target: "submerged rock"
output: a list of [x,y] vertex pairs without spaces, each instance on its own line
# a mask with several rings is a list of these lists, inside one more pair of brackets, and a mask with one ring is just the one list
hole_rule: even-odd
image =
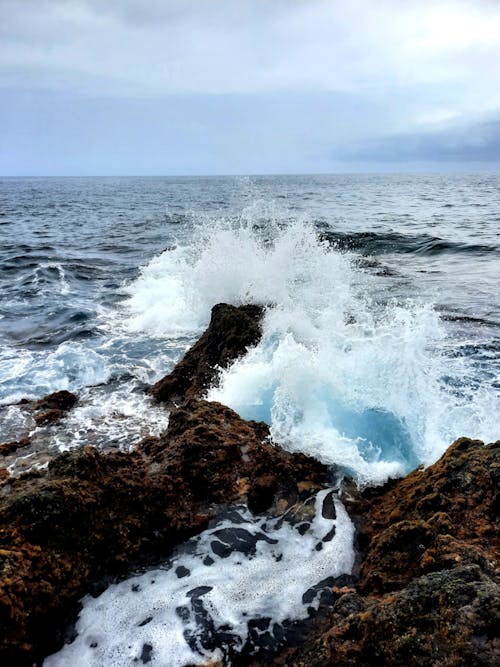
[[208,328],[194,346],[188,350],[184,357],[175,367],[171,373],[156,383],[151,389],[151,393],[158,402],[180,403],[193,398],[201,398],[209,387],[215,382],[221,368],[225,368],[246,352],[248,348],[257,344],[262,336],[261,323],[264,308],[255,305],[234,306],[222,303],[214,306]]
[[[43,466],[52,458],[52,453],[41,442],[40,433],[50,431],[50,427],[64,417],[78,402],[77,396],[69,391],[61,390],[50,394],[38,400],[23,399],[14,405],[4,406],[4,410],[14,409],[17,413],[20,423],[18,432],[14,433],[12,429],[7,429],[7,435],[14,438],[0,444],[0,461],[13,475],[29,468]],[[0,413],[0,421],[4,418],[5,412]]]
[[0,456],[8,456],[14,453],[20,449],[27,447],[31,444],[31,439],[27,437],[20,440],[8,442],[6,443],[0,444]]
[[20,478],[7,481],[0,488],[0,624],[3,630],[0,636],[0,659],[3,664],[25,665],[53,651],[62,640],[61,631],[76,612],[79,599],[97,583],[112,577],[123,576],[136,566],[164,558],[176,544],[205,528],[209,519],[215,517],[225,503],[245,501],[272,471],[274,491],[266,496],[265,506],[279,503],[292,504],[303,487],[318,488],[328,480],[326,468],[312,459],[283,451],[269,443],[267,425],[244,421],[230,409],[217,403],[191,401],[172,414],[169,428],[163,437],[146,439],[135,452],[103,455],[91,447],[66,453],[51,461],[47,471],[29,473]]

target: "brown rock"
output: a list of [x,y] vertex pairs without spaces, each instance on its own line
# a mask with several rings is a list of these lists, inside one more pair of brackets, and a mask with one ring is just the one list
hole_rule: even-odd
[[27,399],[23,399],[17,403],[19,407],[32,413],[37,425],[42,426],[50,423],[54,423],[66,415],[69,410],[74,407],[78,400],[76,395],[66,390],[61,390],[50,394],[38,400],[33,401]]
[[498,663],[497,641],[500,618],[498,600],[500,592],[499,586],[482,572],[477,565],[444,570],[417,578],[401,591],[379,598],[360,598],[356,606],[348,605],[344,610],[339,603],[334,606],[330,620],[330,628],[308,641],[297,650],[287,652],[286,663],[277,657],[275,664],[285,664],[289,667],[302,667],[338,665],[342,667],[375,666],[399,667],[403,665],[418,667],[455,666],[488,667]]
[[63,390],[48,395],[34,403],[31,408],[34,412],[34,416],[37,426],[42,426],[59,421],[77,402],[77,397],[69,391]]
[[32,405],[32,409],[38,412],[42,412],[52,410],[58,410],[62,412],[65,412],[71,409],[77,402],[77,396],[67,390],[62,390],[50,394],[36,401]]
[[483,666],[499,664],[500,592],[498,577],[498,497],[500,461],[500,442],[485,446],[482,442],[462,438],[456,441],[434,465],[426,469],[419,468],[402,480],[394,480],[380,489],[369,489],[344,501],[358,525],[358,541],[361,549],[360,576],[355,605],[342,606],[336,601],[329,615],[299,649],[288,649],[274,659],[274,664],[301,667],[334,665],[354,667],[366,665],[396,667],[401,665],[434,667]]
[[451,561],[460,564],[478,563],[483,569],[498,558],[499,550],[498,515],[498,491],[500,479],[500,442],[485,446],[482,442],[463,438],[456,441],[435,464],[426,469],[418,469],[386,490],[382,489],[375,493],[363,508],[364,518],[361,531],[367,552],[361,567],[360,588],[365,593],[381,593],[403,587],[415,577],[450,566]]
[[262,336],[261,325],[263,310],[260,306],[250,305],[236,307],[228,304],[219,304],[213,307],[210,323],[207,329],[194,346],[190,348],[184,357],[175,367],[171,373],[152,386],[151,393],[158,402],[180,403],[193,398],[201,398],[217,378],[220,368],[225,368],[246,352],[248,348],[257,344]]

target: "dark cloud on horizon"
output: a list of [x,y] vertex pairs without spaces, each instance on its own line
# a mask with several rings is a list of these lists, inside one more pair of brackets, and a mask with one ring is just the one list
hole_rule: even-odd
[[397,134],[363,142],[355,142],[333,149],[332,156],[334,160],[361,162],[389,162],[400,163],[405,161],[416,162],[492,163],[500,167],[500,118],[458,128],[447,128],[432,132]]

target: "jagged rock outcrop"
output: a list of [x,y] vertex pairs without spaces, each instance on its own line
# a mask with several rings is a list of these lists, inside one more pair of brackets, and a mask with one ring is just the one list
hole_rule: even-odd
[[[171,416],[170,427],[162,437],[146,439],[133,453],[102,454],[90,447],[62,454],[49,464],[48,470],[5,481],[0,489],[0,662],[6,665],[27,665],[58,648],[59,633],[76,612],[78,599],[106,578],[124,575],[134,566],[164,558],[176,544],[201,531],[226,502],[247,501],[254,510],[263,510],[280,500],[292,503],[303,488],[317,488],[328,480],[325,466],[304,456],[287,453],[269,443],[267,425],[244,421],[230,409],[217,403],[191,401]],[[265,484],[268,495],[256,492]]]
[[461,438],[455,442],[435,464],[426,469],[418,469],[390,486],[386,492],[374,493],[364,509],[365,518],[360,533],[361,547],[365,542],[367,551],[360,570],[360,590],[369,593],[382,593],[400,588],[420,575],[447,568],[477,563],[485,572],[491,574],[499,553],[498,495],[500,486],[500,442],[484,446],[480,441]]
[[498,497],[500,470],[500,442],[486,445],[479,441],[462,438],[455,442],[435,464],[426,469],[417,469],[404,479],[390,482],[380,489],[369,489],[359,498],[345,503],[358,525],[359,579],[356,589],[344,590],[332,606],[330,614],[301,647],[277,657],[274,664],[301,667],[336,665],[353,667],[373,665],[401,666],[490,666],[499,662],[500,594],[498,571],[499,542],[498,519]]
[[220,368],[225,368],[246,352],[248,348],[257,344],[262,336],[261,323],[264,308],[256,305],[233,306],[221,303],[213,307],[209,326],[202,336],[175,367],[171,373],[152,386],[151,393],[157,401],[178,404],[186,400],[202,397],[208,388],[216,381]]
[[31,442],[30,438],[26,437],[21,439],[17,441],[11,441],[6,443],[0,444],[0,456],[4,457],[12,454],[25,447],[29,446]]

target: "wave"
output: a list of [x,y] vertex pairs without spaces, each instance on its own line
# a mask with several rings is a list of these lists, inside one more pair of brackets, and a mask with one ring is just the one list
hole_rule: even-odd
[[467,359],[447,357],[443,352],[447,344],[446,331],[432,305],[413,301],[381,303],[376,297],[376,278],[356,268],[355,255],[335,250],[330,243],[319,237],[313,225],[300,222],[255,227],[251,218],[231,224],[223,221],[197,227],[190,245],[179,245],[153,259],[127,289],[124,324],[132,331],[170,338],[195,334],[206,326],[212,305],[218,302],[266,304],[263,339],[260,344],[222,374],[220,385],[209,392],[208,398],[228,404],[244,417],[267,421],[275,440],[291,450],[313,455],[322,461],[342,467],[357,478],[360,484],[379,483],[391,476],[401,475],[419,463],[431,464],[457,436],[466,435],[488,439],[494,437],[496,425],[492,416],[498,412],[498,395],[468,385]]
[[87,386],[105,383],[110,379],[110,370],[103,356],[78,342],[64,342],[48,354],[44,351],[22,349],[11,347],[4,347],[0,352],[0,405],[15,403],[24,398],[38,398],[54,391],[63,390],[77,391]]
[[340,250],[356,251],[371,255],[391,253],[412,254],[426,256],[433,256],[448,253],[460,253],[481,254],[499,251],[499,247],[491,244],[475,244],[452,241],[424,234],[418,235],[401,234],[396,232],[354,232],[348,233],[329,230],[320,232],[320,238],[332,245],[335,249]]

